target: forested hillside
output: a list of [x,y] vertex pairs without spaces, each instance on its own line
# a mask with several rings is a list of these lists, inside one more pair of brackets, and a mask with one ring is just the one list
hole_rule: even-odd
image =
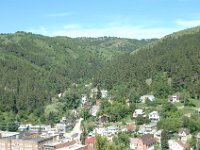
[[[54,97],[58,94],[63,92],[73,83],[80,83],[92,79],[96,71],[100,69],[107,61],[122,54],[130,52],[130,47],[132,47],[131,51],[144,45],[150,42],[152,40],[131,40],[115,38],[102,38],[92,39],[82,38],[74,39],[66,37],[49,37],[22,32],[18,32],[14,34],[1,34],[0,37],[0,119],[1,117],[1,112],[10,112],[15,115],[18,114],[19,119],[26,119],[29,114],[34,114],[35,117],[41,117],[44,112],[45,105],[52,103],[52,97]],[[124,45],[121,47],[118,45]]]
[[97,80],[99,80],[105,85],[112,90],[114,94],[119,96],[124,97],[138,96],[142,94],[152,93],[161,98],[167,98],[168,95],[173,94],[180,91],[183,95],[187,95],[187,97],[200,98],[200,27],[196,27],[191,29],[185,30],[169,35],[130,54],[126,54],[117,58],[118,59],[113,60],[101,70],[99,72],[97,75]]

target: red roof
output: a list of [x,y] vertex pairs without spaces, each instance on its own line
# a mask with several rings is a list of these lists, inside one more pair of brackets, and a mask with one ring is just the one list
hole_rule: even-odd
[[134,124],[128,124],[126,127],[128,131],[131,131],[136,130],[136,125]]
[[88,137],[85,141],[86,144],[94,144],[96,141],[96,137]]
[[184,144],[183,142],[179,140],[179,141],[176,142],[183,147],[185,149],[189,147],[189,145],[188,144]]

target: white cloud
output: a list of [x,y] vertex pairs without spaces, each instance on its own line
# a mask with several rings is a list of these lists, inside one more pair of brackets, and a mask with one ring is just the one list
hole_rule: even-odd
[[67,12],[62,12],[64,13],[54,13],[46,14],[43,16],[50,17],[62,17],[69,16],[71,14]]
[[189,20],[177,19],[176,22],[177,25],[180,26],[187,28],[198,26],[200,25],[200,20]]
[[68,24],[62,27],[51,29],[53,28],[49,28],[41,27],[27,30],[27,31],[40,34],[51,36],[59,36],[78,37],[96,37],[109,36],[113,37],[130,38],[142,39],[145,38],[160,38],[171,33],[180,30],[177,28],[159,28],[140,26],[114,25],[110,25],[110,23],[106,25],[108,26],[96,27],[92,27],[90,28],[86,27],[76,24]]

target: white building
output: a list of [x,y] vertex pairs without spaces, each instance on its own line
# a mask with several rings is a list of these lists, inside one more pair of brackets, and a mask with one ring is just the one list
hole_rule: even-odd
[[95,117],[96,117],[96,115],[100,108],[100,106],[96,105],[92,106],[92,107],[90,111],[90,114]]
[[86,94],[82,94],[81,101],[81,105],[84,106],[87,101],[87,95]]
[[179,101],[180,97],[178,94],[173,94],[175,95],[171,95],[168,97],[168,101],[172,103],[179,102],[180,100]]
[[184,150],[189,147],[188,146],[188,145],[183,143],[180,141],[169,140],[168,142],[169,146],[169,149],[172,150]]
[[49,132],[47,131],[51,130],[51,126],[49,125],[39,124],[41,125],[33,125],[29,124],[28,126],[28,130],[31,132]]
[[136,109],[133,114],[133,118],[137,118],[139,114],[140,115],[141,115],[145,117],[144,113],[145,114],[146,113],[142,110],[144,109]]
[[154,95],[144,95],[140,97],[141,102],[145,103],[146,100],[150,100],[151,102],[155,100],[155,99]]
[[149,113],[149,119],[154,122],[155,121],[156,122],[160,120],[160,117],[158,112],[156,111],[152,111],[154,112]]
[[102,96],[100,97],[104,98],[107,98],[108,96],[108,91],[104,89],[102,89],[101,92]]
[[55,126],[56,131],[59,133],[65,133],[66,131],[66,124],[62,123],[57,123]]

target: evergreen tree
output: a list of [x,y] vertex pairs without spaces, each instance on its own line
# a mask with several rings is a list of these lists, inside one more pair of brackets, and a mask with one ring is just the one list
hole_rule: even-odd
[[169,139],[168,134],[166,131],[167,130],[163,130],[161,134],[161,146],[162,150],[168,150],[169,149],[168,140]]
[[97,92],[96,99],[101,99],[102,95],[100,85],[99,83],[97,86]]

